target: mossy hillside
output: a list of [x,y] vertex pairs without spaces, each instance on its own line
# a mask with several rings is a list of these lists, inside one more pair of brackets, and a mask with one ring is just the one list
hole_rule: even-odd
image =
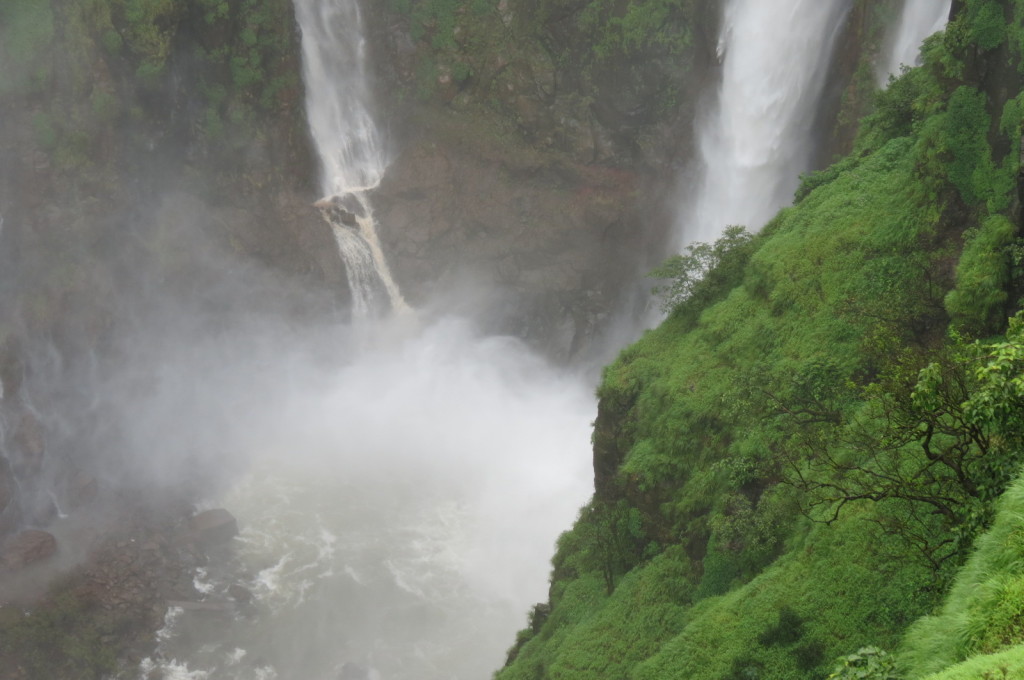
[[[795,491],[781,482],[780,448],[796,446],[780,401],[804,388],[839,391],[879,369],[870,345],[880,337],[913,341],[913,333],[898,326],[907,315],[916,319],[925,336],[940,300],[920,296],[920,273],[937,254],[937,211],[925,209],[913,192],[912,141],[895,140],[786,212],[753,241],[757,249],[736,281],[718,283],[717,303],[701,309],[682,308],[624,353],[607,371],[599,393],[604,406],[616,409],[621,426],[611,447],[623,454],[605,495],[622,497],[639,512],[638,531],[620,530],[618,541],[596,540],[592,513],[585,513],[572,533],[563,538],[555,562],[551,617],[499,677],[566,677],[590,668],[595,677],[654,677],[686,669],[686,677],[728,677],[755,668],[764,677],[794,677],[825,670],[834,656],[871,642],[893,646],[903,626],[927,607],[931,574],[920,565],[895,574],[877,570],[878,550],[910,560],[911,549],[894,539],[880,539],[872,529],[875,509],[864,508],[832,529],[811,529],[801,516]],[[632,620],[645,614],[627,614],[640,606],[623,584],[656,577],[656,563],[670,558],[689,579],[686,595],[661,603],[666,609],[627,656],[614,652],[619,634],[601,621]],[[783,606],[792,611],[800,629],[784,642],[773,640]],[[837,607],[836,602],[864,602],[863,608]],[[608,564],[612,563],[612,594],[606,589]],[[838,407],[855,410],[857,399],[844,397],[849,403]]]
[[[961,409],[988,398],[977,372],[986,360],[962,335],[947,340],[948,325],[974,335],[997,334],[1017,304],[1014,252],[1019,245],[1015,151],[1020,125],[1015,99],[992,97],[987,80],[971,80],[967,62],[989,53],[962,39],[985,13],[966,2],[948,37],[929,41],[925,67],[904,73],[878,100],[874,113],[863,121],[855,154],[805,179],[797,205],[784,211],[746,246],[724,251],[716,270],[732,273],[705,278],[660,326],[624,352],[605,373],[594,437],[597,495],[559,545],[554,561],[549,618],[522,633],[512,662],[498,677],[569,677],[563,669],[612,669],[606,677],[785,678],[825,677],[838,657],[870,644],[894,650],[910,622],[936,605],[1020,458],[1014,427],[975,418]],[[692,587],[644,638],[636,655],[616,654],[611,632],[599,623],[632,612],[631,593],[617,590],[642,575],[669,550]],[[956,449],[984,485],[941,486],[952,479],[928,457]],[[965,510],[932,512],[948,491]],[[975,464],[982,446],[993,446],[995,468]],[[968,430],[980,436],[977,440],[958,439]]]

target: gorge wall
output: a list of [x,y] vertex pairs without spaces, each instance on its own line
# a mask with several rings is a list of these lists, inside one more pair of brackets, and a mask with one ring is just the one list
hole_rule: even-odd
[[[752,402],[747,386],[803,399],[788,370],[825,401],[847,399],[828,387],[875,374],[892,335],[911,347],[941,335],[947,315],[994,332],[1016,305],[1012,267],[1001,259],[989,268],[990,245],[1008,249],[1016,231],[982,216],[1019,217],[1019,199],[1003,211],[975,156],[990,146],[995,164],[1014,160],[1018,142],[1006,129],[1019,87],[1014,44],[991,26],[996,5],[1005,24],[1018,16],[1015,3],[957,2],[956,63],[930,80],[903,79],[861,134],[861,116],[874,109],[873,62],[900,4],[894,0],[851,1],[813,133],[820,167],[854,149],[840,165],[805,178],[801,207],[767,229],[741,279],[720,279],[702,300],[748,297],[704,323],[697,308],[684,310],[609,370],[595,433],[596,499],[559,546],[550,601],[538,606],[511,655],[506,677],[607,677],[611,657],[619,671],[660,678],[686,660],[717,678],[824,671],[832,655],[849,650],[873,632],[888,647],[928,600],[923,572],[911,567],[876,598],[881,612],[857,611],[837,639],[825,639],[834,618],[810,616],[822,600],[793,594],[820,565],[783,552],[784,545],[828,556],[847,539],[858,546],[842,576],[872,589],[870,540],[847,525],[838,535],[807,532],[770,456],[780,443],[755,423],[778,416],[771,401]],[[189,353],[192,341],[271,317],[299,322],[346,316],[346,279],[335,245],[311,202],[319,198],[303,108],[295,24],[289,2],[92,0],[85,2],[8,2],[0,10],[0,52],[11,67],[0,78],[0,283],[3,464],[0,468],[1,531],[47,525],[56,516],[142,486],[189,498],[218,483],[223,452],[209,450],[200,420],[218,407],[198,397],[177,431],[142,439],[122,435],[122,402],[149,399],[175,377],[168,356]],[[441,299],[496,330],[523,337],[561,361],[586,358],[615,318],[628,318],[648,301],[641,275],[678,245],[673,229],[680,186],[693,181],[694,119],[720,71],[716,49],[721,3],[710,0],[509,0],[461,3],[395,0],[366,7],[379,124],[390,144],[390,167],[374,198],[386,252],[405,295],[414,306]],[[926,216],[919,221],[896,202],[842,214],[848,235],[831,239],[811,230],[865,173],[879,201],[949,156],[966,160],[936,191],[942,208],[898,193]],[[971,134],[925,137],[913,157],[907,140],[928,118],[920,107],[951,107],[987,128],[984,144]],[[954,286],[961,231],[978,226],[972,262],[995,278],[965,276]],[[686,622],[705,609],[730,622],[717,633],[700,624],[681,637]],[[805,271],[824,262],[850,279],[830,289]],[[824,338],[835,356],[860,358],[820,362],[810,347]],[[907,220],[870,233],[863,226],[890,212]],[[960,84],[974,86],[981,95],[924,96]],[[125,364],[149,367],[128,382],[118,380]],[[715,346],[713,367],[687,362]],[[796,571],[767,573],[776,559],[789,559]],[[610,636],[632,645],[628,651],[600,648]],[[726,650],[709,660],[692,654],[701,648]],[[744,587],[770,581],[760,600]],[[773,336],[797,339],[767,348]],[[159,471],[138,463],[159,459]]]

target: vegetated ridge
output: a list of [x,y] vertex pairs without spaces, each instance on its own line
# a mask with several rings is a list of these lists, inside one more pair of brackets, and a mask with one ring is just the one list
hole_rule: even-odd
[[1024,3],[975,0],[956,3],[949,29],[925,42],[923,67],[906,70],[875,96],[873,111],[861,121],[853,152],[823,171],[805,175],[795,202],[755,236],[733,227],[716,244],[698,244],[657,270],[668,317],[605,369],[593,437],[595,495],[556,547],[548,601],[534,607],[497,678],[522,679],[967,678],[1015,677],[1024,667],[1024,611],[1019,478],[1024,457],[1024,319],[1018,315],[1021,289],[1020,176]]

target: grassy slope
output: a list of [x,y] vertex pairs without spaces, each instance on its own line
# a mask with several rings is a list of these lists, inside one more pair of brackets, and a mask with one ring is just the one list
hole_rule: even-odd
[[[1012,151],[997,163],[988,145],[987,99],[965,80],[964,47],[986,38],[994,3],[970,2],[945,43],[932,43],[929,67],[906,75],[865,126],[859,153],[811,181],[815,188],[756,237],[750,261],[736,280],[676,313],[630,348],[607,370],[599,395],[612,430],[595,432],[596,450],[615,459],[615,474],[560,543],[554,560],[549,617],[534,617],[498,678],[825,678],[836,656],[869,644],[895,650],[910,623],[941,603],[944,577],[917,557],[914,546],[877,530],[877,522],[898,519],[907,509],[895,503],[854,504],[831,526],[809,522],[799,511],[800,495],[783,481],[792,452],[815,446],[849,457],[850,421],[882,427],[864,406],[871,384],[901,357],[937,351],[947,322],[983,333],[1006,308],[1011,269],[1004,251],[1017,235],[1006,214],[1016,169],[1019,106],[1012,100],[999,112]],[[993,652],[1024,637],[1023,617],[1010,594],[1024,591],[1012,576],[993,575],[974,558],[948,602],[946,613],[916,625],[905,653],[917,675],[942,669],[974,652]],[[996,563],[1019,564],[999,533],[1015,514],[1006,499],[995,533],[980,544]],[[793,411],[826,405],[843,425],[800,428]],[[1017,649],[974,662],[992,670],[1021,663]],[[966,625],[989,642],[967,645],[961,628]],[[935,678],[985,677],[959,667]]]
[[[697,534],[690,544],[704,540],[715,517],[729,517],[723,499],[743,495],[750,475],[758,476],[783,436],[760,418],[765,406],[757,387],[786,384],[791,376],[819,372],[845,380],[869,368],[862,347],[879,327],[872,307],[912,306],[919,239],[929,239],[937,216],[912,195],[910,143],[898,139],[781,216],[764,235],[743,281],[726,299],[704,311],[696,323],[678,314],[630,348],[607,373],[601,396],[609,400],[642,384],[633,410],[632,447],[620,471],[624,482],[656,509],[645,520],[659,536]],[[929,577],[924,569],[877,569],[884,547],[873,541],[863,510],[830,529],[810,525],[796,514],[790,487],[768,484],[753,504],[751,522],[757,535],[745,538],[751,552],[717,545],[712,529],[709,554],[697,561],[677,546],[626,574],[609,598],[601,579],[587,573],[553,589],[562,591],[546,628],[521,651],[516,665],[501,673],[500,678],[553,677],[721,678],[760,668],[760,677],[800,677],[807,672],[823,672],[834,656],[869,642],[893,647],[901,630],[928,603],[916,594]],[[746,580],[780,552],[784,553],[754,579]],[[877,293],[879,270],[890,273]],[[784,607],[796,616],[779,616]],[[674,574],[671,584],[659,574]]]
[[[984,670],[996,670],[1004,666],[1012,670],[1024,671],[1024,583],[1024,478],[1020,478],[1000,499],[997,518],[992,528],[977,541],[976,550],[959,574],[941,610],[935,615],[922,618],[908,631],[903,656],[912,677],[928,676],[930,680],[951,680],[955,678],[982,678]],[[970,662],[953,666],[969,658]],[[954,666],[945,672],[936,672]]]

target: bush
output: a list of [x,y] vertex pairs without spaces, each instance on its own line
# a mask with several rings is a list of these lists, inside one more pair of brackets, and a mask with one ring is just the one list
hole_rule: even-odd
[[897,671],[897,666],[894,658],[885,651],[872,646],[860,648],[856,653],[840,658],[834,671],[827,677],[831,680],[900,680],[902,676]]
[[671,257],[647,276],[652,278],[669,280],[667,284],[655,287],[652,292],[661,297],[661,309],[667,313],[677,313],[685,308],[696,311],[721,298],[741,281],[747,263],[753,250],[752,246],[753,236],[742,226],[729,226],[714,244],[696,243],[686,247],[686,253]]

